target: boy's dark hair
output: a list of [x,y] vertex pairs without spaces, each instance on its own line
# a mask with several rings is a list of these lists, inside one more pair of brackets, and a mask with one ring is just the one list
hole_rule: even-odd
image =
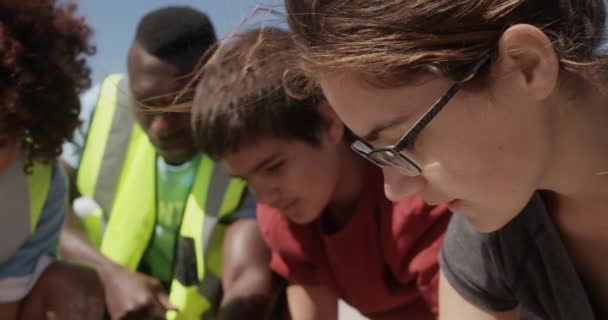
[[186,72],[190,72],[208,49],[214,46],[217,40],[214,28],[210,20],[206,14],[193,8],[185,6],[170,6],[157,9],[146,14],[140,21],[136,31],[135,40],[149,53],[165,62],[183,67]]
[[78,118],[80,110],[79,94],[90,86],[90,70],[86,63],[86,56],[93,54],[95,50],[89,43],[92,31],[82,18],[75,15],[76,4],[61,5],[55,0],[26,1],[22,0],[1,0],[0,6],[0,142],[18,139],[27,158],[26,171],[33,161],[53,162],[60,155],[63,142],[71,137],[79,122]]
[[317,94],[302,100],[292,98],[284,88],[284,81],[290,82],[290,88],[305,83],[304,78],[287,77],[285,73],[293,58],[291,36],[288,32],[274,28],[263,28],[235,35],[222,45],[207,64],[200,72],[203,74],[197,86],[193,103],[192,116],[195,140],[202,151],[214,158],[219,158],[228,153],[235,152],[244,144],[253,143],[259,138],[270,137],[301,140],[316,146],[319,142],[319,131],[324,125],[317,106],[321,99]]

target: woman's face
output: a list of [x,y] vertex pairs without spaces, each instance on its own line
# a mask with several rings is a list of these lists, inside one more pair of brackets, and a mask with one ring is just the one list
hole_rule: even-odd
[[[482,231],[493,231],[501,227],[518,214],[538,187],[549,153],[547,149],[549,136],[543,108],[523,89],[521,75],[506,73],[486,87],[468,90],[467,86],[458,92],[443,109],[420,133],[408,149],[422,169],[422,174],[417,177],[407,177],[390,168],[384,168],[385,192],[388,198],[396,200],[419,193],[429,204],[447,203],[452,211],[465,215],[476,228]],[[403,135],[453,83],[453,81],[427,76],[412,84],[390,89],[375,87],[355,73],[344,72],[320,75],[320,84],[327,98],[337,113],[352,131],[375,148],[396,144]],[[369,133],[380,127],[386,127],[373,137],[368,137]]]

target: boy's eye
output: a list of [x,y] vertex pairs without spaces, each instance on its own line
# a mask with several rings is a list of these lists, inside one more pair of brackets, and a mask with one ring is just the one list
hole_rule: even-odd
[[278,161],[272,164],[265,168],[268,173],[277,173],[282,167],[284,163],[284,161]]

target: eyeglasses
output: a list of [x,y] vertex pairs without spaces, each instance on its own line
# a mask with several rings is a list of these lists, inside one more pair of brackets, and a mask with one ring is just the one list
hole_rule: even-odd
[[355,141],[351,146],[354,151],[380,167],[391,167],[397,169],[401,174],[412,177],[419,176],[422,171],[419,164],[418,165],[411,153],[406,150],[420,133],[462,87],[467,82],[473,78],[484,64],[489,61],[490,56],[488,53],[478,62],[474,66],[467,76],[463,79],[453,84],[444,95],[439,98],[416,122],[411,129],[407,131],[395,145],[375,149],[365,142],[360,140]]

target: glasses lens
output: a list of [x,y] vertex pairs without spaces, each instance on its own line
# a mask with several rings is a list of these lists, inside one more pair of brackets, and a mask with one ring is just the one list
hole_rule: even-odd
[[[351,148],[357,153],[380,167],[390,167],[394,168],[404,175],[409,176],[418,176],[421,172],[419,168],[412,160],[409,160],[407,155],[397,153],[390,149],[374,150],[368,145],[361,141],[356,141],[351,144]],[[405,149],[402,153],[406,153]],[[411,159],[411,156],[408,157]]]
[[365,143],[361,141],[356,141],[351,144],[352,151],[353,150],[359,155],[365,158],[375,164],[381,167],[384,166],[380,163],[378,163],[372,158],[369,155],[373,150]]
[[421,174],[419,167],[416,165],[402,154],[394,152],[393,150],[388,149],[386,150],[377,150],[367,156],[373,160],[373,161],[384,167],[392,167],[398,170],[402,174],[408,176],[417,176]]
[[372,150],[372,148],[368,145],[365,143],[359,140],[356,140],[358,141],[354,141],[351,145],[351,148],[355,151],[360,154],[365,155],[369,154]]

